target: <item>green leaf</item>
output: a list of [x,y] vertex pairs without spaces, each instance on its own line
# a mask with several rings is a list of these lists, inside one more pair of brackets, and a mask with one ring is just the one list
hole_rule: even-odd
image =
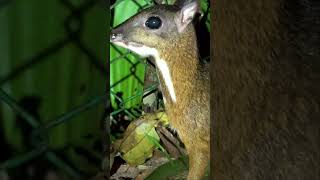
[[156,127],[157,122],[153,116],[147,116],[149,115],[141,117],[140,119],[131,122],[124,134],[124,138],[116,143],[115,144],[115,148],[119,150],[122,154],[122,158],[130,165],[139,165],[144,163],[146,159],[150,158],[152,155],[157,143],[161,140],[155,130],[155,125]]
[[175,160],[169,161],[169,162],[162,165],[152,172],[145,180],[160,180],[167,179],[170,177],[172,177],[180,174],[183,172],[188,170],[188,159],[187,155],[182,157]]
[[[162,165],[152,172],[145,180],[160,180],[167,179],[174,176],[178,176],[182,174],[184,172],[188,170],[188,156],[186,155],[183,156],[175,160],[172,160]],[[208,180],[210,179],[209,174],[210,166],[208,166],[204,175],[203,180]]]

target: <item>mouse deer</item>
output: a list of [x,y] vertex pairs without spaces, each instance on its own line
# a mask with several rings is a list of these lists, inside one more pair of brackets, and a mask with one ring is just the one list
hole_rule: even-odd
[[150,57],[154,59],[160,83],[161,90],[163,94],[165,105],[165,109],[171,125],[177,132],[185,146],[189,157],[189,167],[188,180],[196,180],[202,178],[209,163],[210,154],[209,145],[210,136],[209,87],[209,77],[208,64],[204,63],[199,60],[196,35],[192,22],[199,8],[198,2],[194,1],[182,3],[179,1],[172,5],[167,5],[159,4],[144,10],[139,13],[112,30],[110,37],[110,41],[115,44],[130,50],[143,57]]

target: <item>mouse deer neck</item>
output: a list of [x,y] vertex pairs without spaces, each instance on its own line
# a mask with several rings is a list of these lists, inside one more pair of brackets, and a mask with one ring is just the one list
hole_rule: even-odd
[[192,91],[194,85],[193,82],[197,78],[199,65],[197,43],[195,34],[193,30],[189,30],[185,33],[176,38],[169,40],[165,47],[158,49],[159,55],[156,59],[156,63],[161,86],[163,94],[166,100],[172,103],[175,103],[179,101],[186,100]]

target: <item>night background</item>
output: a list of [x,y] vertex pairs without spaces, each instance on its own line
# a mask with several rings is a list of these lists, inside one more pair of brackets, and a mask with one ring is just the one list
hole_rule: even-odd
[[48,1],[28,0],[0,0],[0,7],[0,123],[1,154],[0,159],[0,179],[86,179],[93,176],[99,171],[103,157],[102,148],[103,123],[106,116],[105,108],[107,73],[106,63],[108,38],[107,34],[108,14],[106,5],[103,1],[87,0],[52,0]]

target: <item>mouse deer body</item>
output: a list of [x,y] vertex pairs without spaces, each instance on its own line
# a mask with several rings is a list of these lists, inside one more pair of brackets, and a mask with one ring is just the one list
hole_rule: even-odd
[[194,16],[198,9],[198,2],[191,2],[180,6],[170,5],[157,5],[141,12],[137,15],[131,18],[113,30],[110,38],[112,43],[128,49],[138,54],[143,57],[152,57],[155,61],[161,88],[165,102],[165,108],[169,118],[171,126],[176,129],[181,139],[185,145],[189,156],[189,169],[188,180],[202,179],[209,160],[209,141],[210,137],[209,106],[209,78],[208,65],[201,62],[198,58],[197,40],[192,22]]

